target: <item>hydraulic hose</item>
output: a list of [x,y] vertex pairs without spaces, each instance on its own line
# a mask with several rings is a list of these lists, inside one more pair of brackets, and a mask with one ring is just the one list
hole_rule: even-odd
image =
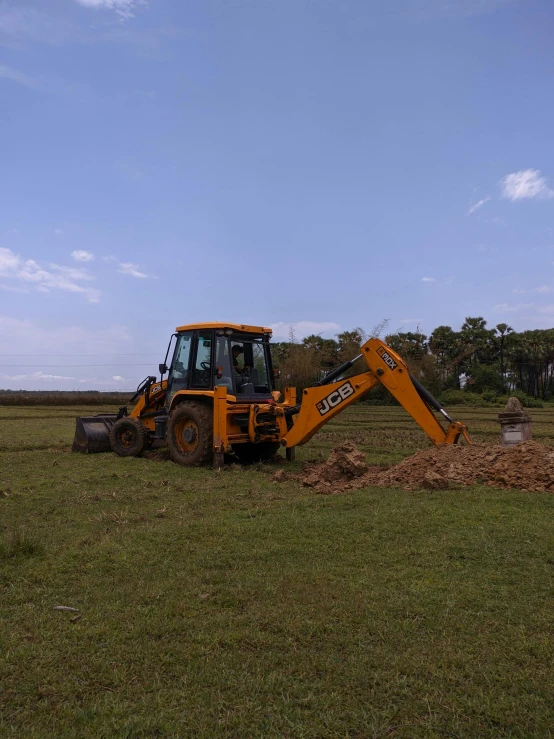
[[410,378],[420,397],[430,406],[434,409],[442,414],[450,423],[454,423],[450,417],[442,407],[441,405],[417,379],[410,373]]
[[337,368],[326,375],[320,380],[314,383],[311,387],[318,387],[323,386],[332,382],[338,377],[352,367],[356,361],[362,357],[362,354],[360,354],[353,359],[346,362]]
[[[358,356],[344,363],[326,375],[320,380],[312,384],[310,387],[320,387],[329,384],[353,366],[355,362],[363,356],[360,352]],[[285,409],[285,416],[288,417],[300,412],[301,404]]]

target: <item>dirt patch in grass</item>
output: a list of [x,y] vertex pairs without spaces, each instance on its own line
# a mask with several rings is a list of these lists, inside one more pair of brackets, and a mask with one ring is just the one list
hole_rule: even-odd
[[364,455],[349,440],[333,448],[325,463],[307,463],[297,478],[302,484],[313,488],[319,493],[335,493],[374,485],[389,486],[425,487],[431,489],[445,489],[453,485],[467,485],[481,483],[500,488],[513,488],[535,492],[554,491],[554,450],[550,447],[531,441],[512,447],[503,447],[499,445],[478,445],[466,446],[442,445],[421,451],[386,470],[366,465]]

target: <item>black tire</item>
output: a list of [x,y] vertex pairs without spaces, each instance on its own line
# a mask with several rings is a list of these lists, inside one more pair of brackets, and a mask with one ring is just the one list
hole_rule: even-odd
[[171,458],[176,463],[183,465],[199,465],[211,463],[213,459],[213,411],[210,405],[194,401],[184,401],[175,408],[169,416],[167,432],[167,442]]
[[241,464],[252,464],[266,461],[275,455],[281,447],[280,443],[276,442],[267,442],[251,443],[250,442],[232,445],[233,451],[238,458]]
[[149,443],[149,431],[137,418],[122,418],[115,422],[110,432],[110,443],[112,451],[123,457],[138,456],[146,449]]

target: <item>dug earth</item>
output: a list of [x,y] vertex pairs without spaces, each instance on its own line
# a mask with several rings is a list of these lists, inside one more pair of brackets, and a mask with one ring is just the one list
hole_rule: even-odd
[[[461,485],[484,484],[499,488],[513,488],[534,492],[554,491],[554,448],[532,441],[509,447],[497,445],[473,445],[469,446],[441,445],[424,450],[387,469],[367,465],[364,454],[356,448],[352,442],[346,441],[333,449],[325,462],[308,462],[294,479],[322,494],[331,494],[371,486],[401,486],[407,488],[422,487],[430,489],[444,489]],[[276,481],[292,477],[281,472],[275,474]]]

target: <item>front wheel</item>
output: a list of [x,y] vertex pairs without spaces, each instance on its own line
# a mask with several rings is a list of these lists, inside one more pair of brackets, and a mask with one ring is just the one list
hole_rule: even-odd
[[213,455],[213,413],[210,406],[193,401],[184,401],[173,410],[169,416],[167,432],[167,441],[171,459],[175,462],[182,465],[199,465],[211,462]]
[[126,417],[128,418],[122,418],[115,422],[110,431],[110,444],[113,451],[120,456],[125,457],[140,455],[147,447],[149,443],[149,431],[140,421],[135,418]]
[[242,464],[252,464],[267,461],[277,453],[281,445],[277,442],[267,442],[251,443],[250,442],[232,445],[233,451]]

